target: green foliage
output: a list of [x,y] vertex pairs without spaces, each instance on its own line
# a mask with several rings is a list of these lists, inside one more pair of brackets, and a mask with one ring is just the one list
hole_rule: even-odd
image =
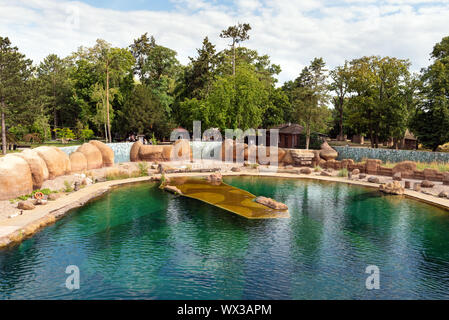
[[5,120],[5,124],[2,128],[2,153],[6,155],[7,137],[7,127],[11,127],[18,124],[24,124],[21,122],[29,122],[36,114],[34,105],[30,103],[32,99],[28,99],[30,94],[30,78],[32,74],[32,64],[31,60],[26,59],[24,55],[19,52],[17,47],[13,47],[9,39],[0,36],[0,112]]
[[445,37],[440,43],[436,44],[432,53],[433,62],[428,68],[424,69],[421,78],[420,95],[424,97],[418,104],[411,122],[411,127],[423,145],[430,148],[434,151],[441,145],[449,141],[449,98],[448,94],[449,90],[449,37]]
[[66,180],[65,179],[64,184],[65,187],[64,192],[65,192],[69,193],[73,191],[73,189],[71,183],[70,183]]
[[153,131],[152,136],[150,140],[152,145],[157,145],[158,143],[154,133]]
[[79,138],[83,140],[83,141],[90,140],[92,137],[93,139],[94,134],[93,130],[92,130],[88,128],[84,128],[86,129],[82,129],[80,133]]
[[348,177],[349,175],[348,170],[345,168],[344,168],[338,171],[338,177]]
[[58,139],[61,139],[62,143],[66,143],[70,140],[71,140],[75,139],[75,135],[73,131],[69,128],[57,128],[53,130],[55,132]]
[[139,173],[140,177],[148,176],[149,174],[148,172],[149,166],[147,162],[140,162],[138,163]]

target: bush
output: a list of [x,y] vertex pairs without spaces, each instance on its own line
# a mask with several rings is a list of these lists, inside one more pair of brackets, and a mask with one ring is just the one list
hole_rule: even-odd
[[148,176],[148,171],[149,167],[147,162],[139,162],[138,165],[140,176],[140,177],[147,176]]
[[[309,149],[319,150],[323,141],[322,137],[315,133],[312,133],[310,137],[309,145]],[[299,135],[298,148],[303,149],[307,148],[306,147],[306,136],[305,134],[301,134]]]
[[86,128],[81,130],[79,135],[79,139],[82,139],[83,141],[90,140],[94,135],[94,133],[92,129]]
[[339,170],[338,175],[338,177],[348,177],[349,173],[348,175],[348,171],[345,167],[344,169]]

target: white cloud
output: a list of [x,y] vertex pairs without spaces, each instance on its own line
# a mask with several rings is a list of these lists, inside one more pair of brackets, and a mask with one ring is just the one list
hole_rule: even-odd
[[155,35],[158,42],[177,51],[181,62],[186,63],[189,56],[193,56],[206,35],[221,49],[225,48],[228,42],[218,37],[221,30],[237,22],[249,22],[253,28],[250,39],[245,45],[271,56],[273,62],[281,65],[283,71],[280,77],[281,82],[296,77],[304,65],[317,56],[323,57],[332,68],[345,60],[372,54],[396,56],[411,59],[414,71],[428,65],[428,58],[434,44],[449,34],[446,26],[449,19],[449,5],[447,1],[405,0],[364,1],[356,0],[235,0],[235,5],[231,7],[201,0],[175,0],[176,11],[166,12],[138,11],[124,12],[97,8],[78,2],[47,0],[18,1],[0,0],[0,35],[10,37],[11,41],[37,63],[50,53],[56,53],[62,56],[68,55],[82,45],[91,47],[97,38],[102,38],[117,46],[125,47],[144,32]]

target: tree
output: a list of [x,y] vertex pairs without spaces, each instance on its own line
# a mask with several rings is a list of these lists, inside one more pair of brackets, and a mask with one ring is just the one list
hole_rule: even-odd
[[160,101],[168,115],[171,113],[172,105],[174,101],[173,95],[176,85],[176,81],[181,73],[181,69],[179,62],[176,58],[177,53],[173,50],[157,44],[155,39],[152,35],[149,39],[146,32],[130,46],[131,52],[138,61],[134,69],[134,73],[139,75],[141,83],[145,84],[151,88]]
[[88,50],[88,58],[93,62],[100,72],[104,74],[105,78],[106,113],[107,129],[107,137],[106,141],[112,142],[110,116],[110,95],[109,93],[111,80],[117,80],[126,76],[131,71],[135,61],[133,55],[128,50],[120,48],[114,48],[104,40],[98,39],[96,45]]
[[350,74],[349,66],[347,62],[345,62],[344,66],[340,66],[336,68],[330,72],[330,77],[332,81],[330,85],[330,90],[334,92],[335,95],[332,99],[332,101],[336,111],[338,112],[338,119],[339,131],[338,140],[343,141],[344,139],[343,126],[344,110],[346,98],[349,90],[349,86]]
[[37,70],[37,74],[40,84],[40,97],[44,105],[52,116],[53,118],[53,127],[57,128],[59,123],[58,118],[58,113],[63,106],[67,105],[70,98],[70,88],[68,78],[68,72],[66,63],[55,54],[50,54],[40,64]]
[[228,27],[228,29],[222,31],[220,35],[221,38],[227,38],[232,39],[231,46],[233,54],[232,64],[233,68],[233,73],[231,74],[235,75],[236,73],[236,44],[237,44],[244,41],[249,39],[249,37],[248,33],[251,29],[250,25],[246,23],[242,24],[240,23],[236,25]]
[[123,117],[123,125],[128,132],[135,132],[144,134],[150,137],[154,132],[161,139],[167,136],[172,126],[174,127],[167,118],[163,107],[153,93],[151,88],[145,85],[139,84],[134,88],[132,93],[129,98],[125,103],[123,111],[122,111],[126,117]]
[[420,94],[422,95],[423,99],[417,106],[411,125],[420,142],[434,151],[441,145],[449,141],[449,47],[449,37],[444,37],[441,42],[435,45],[431,55],[433,62],[428,68],[422,70]]
[[6,138],[7,135],[6,120],[8,116],[12,116],[16,113],[24,111],[23,107],[25,104],[27,82],[31,74],[31,60],[26,59],[24,55],[19,52],[17,47],[12,47],[10,40],[7,38],[0,37],[0,104],[2,135],[2,153],[6,154],[7,139]]
[[[115,95],[119,92],[117,88],[112,88],[107,92],[102,84],[98,83],[94,85],[91,98],[97,103],[96,108],[96,113],[92,120],[97,126],[100,131],[102,126],[104,127],[105,140],[108,141],[108,126],[107,128],[108,120],[108,116],[112,121],[114,118],[114,110],[110,105],[108,111],[108,102],[112,103],[115,99]],[[109,95],[109,99],[107,99],[107,94]]]
[[[235,76],[229,75],[218,78],[206,99],[198,100],[196,98],[188,99],[181,103],[180,111],[186,121],[198,120],[202,121],[207,128],[218,128],[222,130],[229,129],[238,129],[258,128],[262,123],[263,119],[263,115],[268,105],[269,91],[259,79],[252,66],[248,66],[238,65]],[[185,123],[186,127],[190,128],[191,124]]]
[[399,140],[403,138],[409,122],[409,111],[408,84],[410,79],[410,75],[408,70],[410,63],[406,60],[401,60],[396,58],[371,56],[372,57],[363,57],[350,62],[351,68],[349,86],[352,95],[348,100],[348,124],[355,129],[358,134],[368,134],[372,147],[378,147],[379,140],[393,139],[396,145]]
[[309,149],[310,142],[310,138],[312,131],[317,131],[326,130],[330,112],[327,107],[326,104],[328,100],[328,86],[326,82],[326,74],[325,63],[322,58],[315,58],[310,64],[310,66],[304,68],[299,76],[295,81],[292,93],[292,105],[295,111],[296,119],[304,126],[306,138],[306,149]]

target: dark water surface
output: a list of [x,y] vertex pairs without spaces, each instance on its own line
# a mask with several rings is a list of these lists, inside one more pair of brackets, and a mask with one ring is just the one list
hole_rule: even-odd
[[[271,197],[288,205],[291,219],[249,220],[193,199],[178,197],[163,192],[154,184],[140,184],[120,188],[74,212],[16,247],[0,251],[0,299],[298,299],[430,299],[449,298],[449,212],[411,200],[382,195],[372,190],[342,184],[267,178],[235,177],[224,179],[227,183],[255,194]],[[81,274],[80,290],[71,291],[66,288],[66,268],[69,264],[78,266]],[[380,268],[380,290],[368,291],[365,286],[367,275],[364,270],[370,264]]]

